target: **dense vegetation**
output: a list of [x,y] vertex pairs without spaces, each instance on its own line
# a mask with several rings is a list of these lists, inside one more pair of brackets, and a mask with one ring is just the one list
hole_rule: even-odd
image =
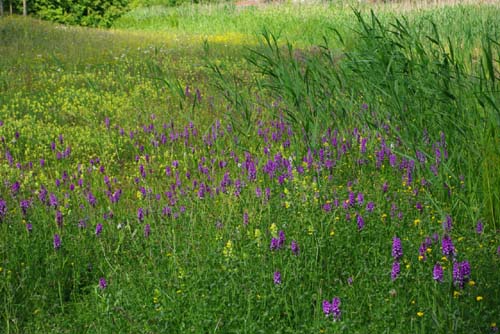
[[432,7],[422,10],[389,6],[346,8],[335,5],[238,7],[222,5],[140,8],[135,9],[114,22],[115,30],[94,30],[14,17],[0,18],[0,296],[2,303],[0,333],[68,332],[113,333],[239,332],[254,333],[486,333],[498,331],[500,290],[500,169],[500,112],[499,107],[500,7],[484,5]]
[[[109,28],[115,20],[134,8],[146,8],[154,6],[178,6],[187,3],[200,3],[200,0],[193,1],[183,0],[82,0],[78,1],[66,0],[26,0],[26,10],[28,14],[41,19],[69,25],[76,25],[92,27],[105,27]],[[23,2],[11,0],[0,1],[0,5],[5,12],[19,14],[23,13]],[[219,0],[203,0],[202,3],[219,2]]]

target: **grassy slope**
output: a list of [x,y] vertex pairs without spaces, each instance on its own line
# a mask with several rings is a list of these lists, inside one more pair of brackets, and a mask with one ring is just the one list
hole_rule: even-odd
[[[2,279],[4,328],[13,332],[76,332],[83,328],[89,332],[112,332],[211,331],[222,326],[249,332],[277,330],[271,326],[278,322],[279,328],[305,332],[342,330],[343,323],[326,323],[321,316],[321,297],[340,293],[343,297],[347,331],[364,333],[368,318],[371,331],[396,330],[426,331],[440,323],[442,333],[455,326],[462,332],[463,321],[471,328],[484,331],[496,317],[491,311],[498,305],[486,295],[498,296],[494,278],[498,268],[490,253],[494,245],[466,234],[474,222],[461,217],[457,233],[467,237],[459,249],[478,260],[474,268],[481,279],[477,290],[470,290],[464,303],[450,302],[450,310],[431,303],[447,303],[446,299],[429,297],[418,285],[430,287],[419,263],[408,254],[412,269],[404,273],[413,286],[387,283],[387,268],[369,274],[370,268],[391,267],[387,255],[394,230],[387,231],[387,241],[375,229],[366,236],[376,241],[353,261],[350,273],[342,271],[345,256],[356,250],[348,245],[362,245],[363,239],[343,226],[336,227],[337,238],[333,244],[320,237],[308,239],[305,225],[286,231],[302,238],[303,256],[297,260],[298,267],[308,268],[307,280],[301,279],[302,272],[292,279],[295,285],[285,285],[282,295],[270,285],[257,283],[268,281],[268,272],[285,263],[250,243],[236,230],[216,230],[189,224],[193,222],[213,225],[217,217],[230,224],[241,217],[241,210],[250,208],[251,217],[266,230],[275,219],[271,210],[292,221],[304,212],[288,212],[276,202],[274,208],[261,210],[248,198],[245,203],[222,202],[211,207],[199,202],[196,210],[180,220],[156,227],[157,239],[148,244],[127,235],[124,248],[114,233],[103,234],[108,242],[91,246],[93,232],[77,234],[73,240],[66,239],[65,261],[60,263],[54,252],[46,247],[46,236],[30,241],[19,227],[17,247],[8,239],[7,224],[3,224],[2,253]],[[209,133],[215,115],[224,113],[224,106],[212,107],[208,100],[193,108],[193,100],[181,97],[187,84],[193,92],[198,87],[205,98],[216,93],[204,80],[212,78],[199,59],[205,55],[202,39],[209,36],[211,61],[225,64],[228,70],[243,73],[248,65],[242,59],[248,35],[255,36],[265,24],[300,46],[320,43],[317,27],[333,20],[340,31],[347,32],[354,25],[350,11],[319,7],[304,7],[299,16],[292,6],[239,11],[231,6],[221,10],[186,8],[132,13],[116,24],[119,28],[131,28],[134,32],[92,30],[62,27],[27,19],[1,19],[0,24],[0,86],[0,116],[9,123],[2,128],[2,136],[13,139],[15,130],[22,134],[16,145],[30,149],[12,150],[17,161],[37,161],[42,156],[51,156],[49,145],[60,133],[73,145],[73,158],[68,164],[51,159],[46,174],[35,175],[37,182],[51,184],[63,169],[75,170],[78,163],[86,163],[98,154],[111,175],[118,176],[125,187],[134,190],[132,176],[138,167],[132,162],[139,149],[102,130],[105,117],[111,117],[112,123],[130,130],[142,131],[141,124],[148,124],[155,113],[158,125],[174,120],[184,124],[193,119],[203,133]],[[473,6],[424,12],[414,20],[431,16],[438,22],[448,22],[442,34],[461,42],[466,50],[478,49],[477,32],[488,30],[498,41],[498,8]],[[227,239],[236,241],[236,254],[256,254],[258,261],[241,258],[238,275],[225,272],[219,259]],[[138,199],[128,193],[114,213],[119,217],[135,218]],[[72,294],[64,295],[53,283],[60,277],[69,277]],[[94,288],[99,276],[109,277],[109,293],[101,294]],[[306,222],[311,225],[328,217],[317,213],[317,207],[310,207],[305,215],[317,218]],[[55,219],[45,210],[36,208],[35,220],[50,222]],[[415,313],[425,306],[426,316],[438,318],[419,325]],[[355,290],[337,280],[353,273],[356,277]],[[105,208],[89,212],[91,225],[98,222]],[[20,176],[3,162],[2,173],[12,179]],[[486,296],[485,311],[472,300],[479,294]],[[288,312],[297,312],[297,319],[291,319],[278,307],[287,304]],[[466,312],[471,308],[482,314],[477,320]],[[101,176],[88,176],[96,186],[101,184]],[[294,266],[287,266],[285,277],[294,275]],[[329,227],[319,224],[318,228],[327,236]],[[411,240],[405,242],[407,254],[417,253],[409,249]],[[484,216],[479,207],[470,217]],[[307,300],[294,296],[297,288]],[[96,270],[88,271],[88,262],[93,262]],[[310,320],[312,324],[298,324],[302,318]],[[490,227],[487,236],[497,241]],[[379,288],[373,289],[373,281],[381,281]],[[391,289],[396,289],[401,296],[396,298]],[[212,215],[219,211],[224,213],[220,218]],[[308,305],[315,302],[313,315]],[[266,233],[263,248],[268,249]],[[497,173],[491,179],[498,184]],[[307,192],[317,191],[305,185]],[[159,29],[165,32],[142,32]],[[30,255],[29,247],[38,251]],[[154,167],[163,170],[163,163]],[[147,144],[149,137],[140,138]],[[87,241],[88,247],[78,248]],[[7,271],[12,269],[14,280]],[[473,248],[468,254],[465,246]]]

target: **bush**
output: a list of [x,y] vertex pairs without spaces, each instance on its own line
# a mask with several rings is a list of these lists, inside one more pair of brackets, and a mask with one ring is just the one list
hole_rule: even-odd
[[85,0],[76,2],[69,0],[36,0],[32,2],[31,7],[33,13],[43,19],[65,24],[89,26],[96,27],[110,27],[113,21],[123,14],[128,8],[129,0]]

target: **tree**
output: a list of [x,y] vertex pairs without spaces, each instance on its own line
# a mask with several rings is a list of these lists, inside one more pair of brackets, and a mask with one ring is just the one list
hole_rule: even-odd
[[27,0],[23,0],[23,16],[27,16]]

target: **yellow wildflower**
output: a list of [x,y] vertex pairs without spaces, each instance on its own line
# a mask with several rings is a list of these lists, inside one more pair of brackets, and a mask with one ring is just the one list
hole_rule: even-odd
[[233,255],[233,248],[232,241],[230,240],[228,240],[223,250],[223,255],[227,258],[231,258]]
[[277,234],[278,230],[276,224],[274,223],[273,222],[269,228],[269,232],[270,232],[272,236],[276,238],[278,236]]

